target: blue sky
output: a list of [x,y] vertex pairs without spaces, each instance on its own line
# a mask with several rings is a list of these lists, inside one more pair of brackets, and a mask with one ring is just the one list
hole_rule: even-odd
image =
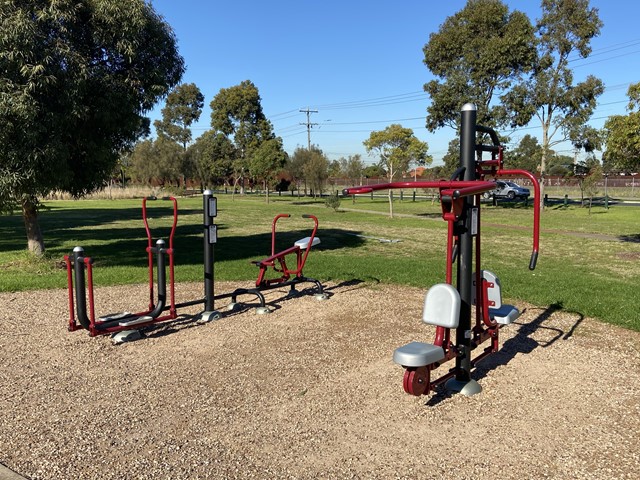
[[[393,122],[413,129],[416,136],[427,143],[435,165],[439,164],[455,132],[447,127],[431,134],[424,127],[428,97],[423,91],[423,85],[433,78],[423,63],[423,48],[432,32],[436,32],[445,19],[463,8],[466,0],[404,0],[396,2],[377,0],[296,0],[248,0],[237,2],[194,0],[152,0],[153,7],[173,26],[187,69],[182,82],[196,84],[205,96],[205,107],[199,122],[193,127],[194,139],[210,127],[209,103],[220,90],[250,79],[259,89],[265,114],[272,121],[276,135],[282,137],[287,152],[307,144],[306,114],[299,112],[308,108],[318,112],[310,114],[312,144],[316,144],[332,159],[360,153],[367,164],[376,161],[365,153],[362,143],[373,130],[381,130]],[[572,62],[576,80],[592,74],[603,80],[606,88],[591,122],[598,129],[609,115],[625,113],[627,85],[640,81],[640,3],[635,0],[592,0],[591,5],[597,8],[604,25],[600,35],[592,43],[592,57]],[[540,16],[539,1],[513,0],[506,2],[510,8],[525,11],[533,21]],[[534,124],[511,134],[515,144],[526,133],[539,137],[540,129]],[[153,120],[160,117],[161,102],[151,114]]]

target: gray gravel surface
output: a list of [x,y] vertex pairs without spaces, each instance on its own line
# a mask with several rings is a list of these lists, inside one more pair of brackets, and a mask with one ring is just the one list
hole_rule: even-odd
[[[251,307],[215,322],[199,324],[185,316],[181,321],[146,331],[144,339],[114,347],[108,337],[90,338],[85,331],[67,332],[67,293],[63,290],[0,294],[0,462],[30,479],[203,479],[207,478],[376,479],[402,478],[431,479],[640,479],[640,334],[597,323],[578,314],[519,304],[524,313],[517,323],[501,330],[503,349],[480,364],[474,375],[484,390],[473,398],[441,393],[417,398],[402,392],[402,370],[390,360],[394,348],[413,340],[432,342],[434,329],[420,322],[423,293],[420,289],[359,283],[328,286],[332,297],[323,303],[310,296],[283,300],[283,291],[274,290],[267,297],[274,312],[257,316]],[[145,286],[99,288],[95,301],[107,312],[144,308]],[[203,287],[199,284],[179,284],[178,299],[198,298]],[[230,291],[237,284],[217,283],[217,292]]]

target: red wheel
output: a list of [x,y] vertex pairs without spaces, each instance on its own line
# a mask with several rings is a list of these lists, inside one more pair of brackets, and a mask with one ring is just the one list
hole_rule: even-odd
[[406,369],[403,380],[403,387],[405,392],[412,395],[419,396],[426,393],[429,385],[429,372],[427,367],[420,367],[416,369]]

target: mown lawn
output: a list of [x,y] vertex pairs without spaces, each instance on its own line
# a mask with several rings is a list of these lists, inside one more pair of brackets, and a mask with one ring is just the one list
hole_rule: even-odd
[[[322,281],[359,280],[426,287],[444,280],[446,229],[438,203],[430,200],[411,201],[411,193],[405,193],[403,201],[396,196],[393,219],[388,218],[388,203],[384,197],[361,196],[354,202],[344,198],[338,211],[326,208],[323,201],[310,198],[272,197],[268,205],[263,197],[218,195],[219,213],[217,219],[219,240],[215,247],[215,279],[254,282],[258,270],[248,262],[267,256],[271,248],[271,220],[277,213],[291,213],[291,217],[278,222],[277,251],[290,245],[297,239],[307,236],[312,223],[301,214],[310,213],[319,217],[321,245],[310,254],[305,273]],[[495,272],[501,279],[504,296],[512,301],[522,300],[541,306],[551,305],[640,331],[640,309],[634,300],[640,281],[640,209],[636,207],[594,208],[590,214],[586,208],[560,206],[546,209],[542,216],[541,250],[536,271],[528,271],[531,248],[532,209],[522,204],[505,202],[496,206],[484,205],[482,209],[483,243],[483,267]],[[146,282],[146,236],[141,217],[141,201],[133,200],[47,201],[39,219],[48,251],[44,259],[35,260],[25,253],[26,242],[22,220],[19,215],[3,216],[0,231],[0,292],[66,287],[66,272],[60,267],[64,255],[80,244],[95,261],[95,281],[97,285],[140,283]],[[193,198],[179,198],[179,220],[174,241],[177,281],[198,281],[202,279],[202,200]],[[170,201],[148,202],[151,229],[155,238],[168,238],[170,221]]]

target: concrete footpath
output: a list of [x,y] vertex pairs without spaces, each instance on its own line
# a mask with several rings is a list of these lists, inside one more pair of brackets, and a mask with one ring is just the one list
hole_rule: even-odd
[[16,473],[8,468],[4,465],[0,463],[0,480],[25,480],[26,478]]

